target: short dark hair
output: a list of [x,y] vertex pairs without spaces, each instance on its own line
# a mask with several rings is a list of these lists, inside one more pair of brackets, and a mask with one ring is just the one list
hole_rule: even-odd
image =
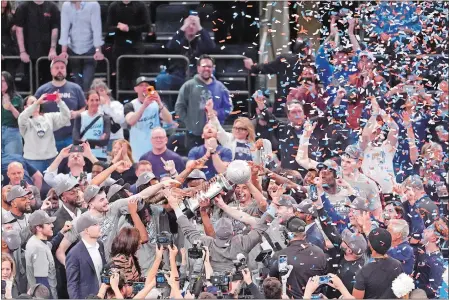
[[198,297],[198,299],[217,299],[217,297],[213,294],[209,292],[201,292]]
[[36,235],[37,233],[37,227],[42,227],[41,225],[37,225],[35,226],[30,226],[30,230],[33,235]]
[[263,285],[263,290],[265,297],[265,299],[281,299],[282,297],[282,285],[280,281],[276,278],[272,277],[269,277],[264,280]]
[[210,60],[213,64],[214,66],[215,64],[215,63],[214,59],[210,56],[206,54],[204,54],[200,56],[197,61],[197,66],[200,66],[201,60],[206,59]]
[[103,168],[104,169],[108,168],[108,167],[106,163],[101,161],[98,161],[94,163],[93,162],[93,166],[99,166]]

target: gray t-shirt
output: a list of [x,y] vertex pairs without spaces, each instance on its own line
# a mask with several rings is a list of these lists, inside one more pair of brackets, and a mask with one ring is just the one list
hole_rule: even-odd
[[52,246],[51,242],[39,240],[36,236],[32,236],[28,241],[26,245],[25,255],[26,265],[26,271],[27,275],[28,285],[30,287],[36,284],[36,277],[47,277],[51,290],[52,298],[58,299],[57,291],[56,286],[57,288],[56,272],[54,259],[51,250]]
[[374,181],[363,174],[359,174],[354,181],[345,179],[351,186],[356,192],[356,194],[367,199],[369,203],[369,210],[373,211],[380,207],[381,207],[381,203],[379,195],[379,189]]
[[[118,232],[120,229],[118,225],[120,219],[123,214],[128,214],[128,199],[120,199],[110,204],[109,211],[105,213],[100,217],[92,216],[98,220],[101,230],[101,236],[99,240],[103,242],[104,246],[105,254],[107,262],[109,259],[113,239],[117,236]],[[74,243],[80,238],[79,234],[76,230],[74,225],[70,231],[66,233],[65,237],[69,242]],[[86,214],[91,214],[90,210],[83,213]],[[77,218],[71,223],[76,224]]]

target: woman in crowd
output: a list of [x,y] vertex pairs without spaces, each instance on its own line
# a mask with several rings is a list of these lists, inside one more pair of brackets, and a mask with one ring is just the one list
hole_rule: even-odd
[[117,236],[114,239],[111,249],[111,260],[116,268],[124,273],[126,281],[140,281],[141,273],[141,269],[136,256],[136,253],[139,248],[140,244],[140,237],[139,230],[136,228],[126,227],[121,229]]
[[123,179],[125,183],[132,185],[137,181],[137,177],[135,171],[134,162],[132,156],[132,150],[130,145],[128,141],[124,139],[121,139],[114,141],[111,154],[112,159],[111,163],[113,164],[123,160],[127,162],[127,164],[123,165],[111,174],[111,178],[116,180]]
[[[1,268],[2,283],[4,280],[6,284],[5,293],[5,299],[13,299],[17,298],[19,294],[18,293],[17,285],[15,280],[16,270],[14,259],[8,254],[6,253],[2,253]],[[3,295],[3,290],[2,293]]]
[[259,139],[256,143],[255,136],[255,131],[254,126],[248,118],[244,117],[240,117],[234,121],[232,133],[227,132],[224,130],[215,114],[209,114],[210,119],[218,131],[217,139],[222,146],[230,149],[233,155],[233,159],[252,161],[259,164],[268,160],[271,160],[272,150],[271,141],[264,139]]
[[58,154],[55,140],[53,132],[65,126],[70,126],[70,110],[64,101],[61,101],[60,95],[56,93],[56,103],[60,109],[60,112],[50,113],[42,113],[42,106],[46,101],[47,94],[43,94],[38,100],[33,96],[29,96],[24,100],[25,104],[25,110],[19,116],[18,121],[20,132],[24,140],[24,153],[23,155],[27,162],[42,173],[49,167],[51,163]]
[[87,99],[87,110],[81,113],[80,117],[75,120],[73,130],[73,139],[76,144],[80,144],[85,141],[89,142],[92,149],[92,153],[100,160],[107,161],[107,147],[109,142],[111,129],[111,118],[102,114],[100,110],[100,95],[95,91],[92,90],[88,92]]
[[23,98],[16,92],[16,88],[14,83],[14,79],[10,73],[4,71],[2,74],[2,82],[1,86],[2,100],[1,116],[2,136],[1,140],[2,146],[2,153],[22,155],[23,150],[22,139],[18,126],[18,118],[20,113],[23,109]]
[[101,79],[95,79],[91,86],[91,90],[95,91],[99,94],[101,103],[100,110],[106,115],[111,116],[111,132],[107,150],[110,151],[112,150],[112,145],[116,140],[124,138],[123,130],[121,126],[125,121],[124,112],[124,108],[122,104],[118,101],[112,99],[111,95],[111,91],[108,87],[106,83]]

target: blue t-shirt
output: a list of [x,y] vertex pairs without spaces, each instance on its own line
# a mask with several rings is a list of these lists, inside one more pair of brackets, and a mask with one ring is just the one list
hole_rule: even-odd
[[252,157],[250,147],[248,143],[244,143],[236,141],[235,155],[234,159],[239,160],[252,161]]
[[[34,96],[38,99],[42,94],[47,93],[47,94],[54,93],[58,91],[62,95],[62,99],[67,105],[71,111],[79,110],[85,107],[86,105],[85,99],[83,91],[79,85],[71,82],[67,81],[63,86],[59,87],[54,86],[51,81],[39,87]],[[54,132],[55,140],[62,140],[71,136],[73,130],[74,120],[71,120],[71,126],[64,127]],[[55,102],[47,102],[43,107],[44,113],[51,112],[58,112],[60,111]]]
[[411,275],[413,272],[415,259],[414,255],[414,251],[413,249],[407,241],[405,241],[395,247],[391,247],[388,251],[387,254],[391,257],[401,262],[403,270],[406,274]]
[[185,165],[180,155],[168,149],[160,155],[156,155],[151,151],[148,152],[140,157],[140,161],[145,160],[149,161],[152,165],[153,174],[159,179],[163,174],[167,174],[167,172],[164,168],[164,164],[161,160],[162,157],[165,161],[174,160],[176,170],[179,174],[185,169]]
[[[205,155],[206,153],[206,149],[204,145],[203,145],[192,148],[189,152],[188,157],[189,160],[195,160],[199,159]],[[232,160],[232,153],[230,149],[223,147],[219,144],[216,150],[220,157],[223,162],[231,162]],[[217,173],[217,172],[213,164],[212,158],[210,158],[206,163],[207,168],[201,170],[205,173],[205,175],[208,180],[214,177]]]

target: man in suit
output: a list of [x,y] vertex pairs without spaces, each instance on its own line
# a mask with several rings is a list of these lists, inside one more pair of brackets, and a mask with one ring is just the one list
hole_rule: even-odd
[[77,220],[75,225],[76,229],[80,234],[81,239],[70,251],[67,256],[66,261],[67,288],[70,299],[84,299],[91,294],[97,294],[99,290],[101,274],[103,268],[106,264],[104,249],[102,242],[98,240],[101,235],[99,220],[93,217],[89,214],[82,214]]
[[[56,219],[54,223],[54,232],[59,232],[64,226],[66,221],[73,221],[76,217],[80,216],[83,211],[80,209],[83,199],[80,194],[79,182],[74,177],[68,176],[63,180],[59,181],[55,187],[55,193],[63,203],[61,207],[55,212],[54,216]],[[68,299],[66,273],[64,266],[56,259],[56,265],[58,284],[57,284],[59,296],[64,299]]]

